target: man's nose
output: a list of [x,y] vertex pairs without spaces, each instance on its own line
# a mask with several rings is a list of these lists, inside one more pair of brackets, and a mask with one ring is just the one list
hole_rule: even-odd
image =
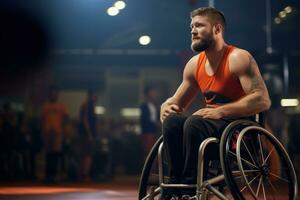
[[196,30],[194,29],[196,28],[192,28],[191,31],[192,36],[193,35],[197,34]]

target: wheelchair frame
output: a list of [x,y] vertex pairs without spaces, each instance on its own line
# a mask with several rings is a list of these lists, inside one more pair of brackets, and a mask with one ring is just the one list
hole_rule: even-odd
[[[152,187],[150,193],[143,197],[142,198],[140,193],[139,199],[147,200],[146,199],[151,200],[165,189],[170,188],[176,188],[180,189],[187,188],[196,188],[196,196],[191,197],[190,200],[206,200],[208,197],[208,192],[216,196],[222,200],[227,200],[228,198],[221,192],[212,185],[214,185],[225,181],[228,186],[228,181],[225,174],[224,158],[222,158],[222,149],[220,146],[220,160],[223,174],[217,176],[203,181],[203,167],[204,156],[205,150],[208,144],[214,143],[219,144],[219,139],[212,137],[205,139],[201,144],[198,151],[198,165],[197,184],[169,184],[165,183],[164,179],[163,170],[163,146],[162,137],[156,142],[159,144],[158,151],[158,161],[159,183],[159,187],[155,189]],[[259,124],[249,120],[246,120],[249,124],[247,126],[243,127],[237,139],[237,149],[240,149],[242,138],[246,132],[252,129],[256,129],[266,135],[266,137],[276,144],[281,152],[280,152],[284,158],[287,163],[289,170],[290,175],[292,179],[293,187],[292,189],[293,195],[288,198],[291,200],[296,200],[298,191],[296,174],[290,159],[287,153],[279,141],[269,132],[261,127]],[[245,172],[253,173],[254,170],[243,170],[241,165],[241,158],[239,150],[237,150],[237,155],[239,166],[240,171],[232,171],[231,173],[235,175],[242,176],[249,187]],[[234,125],[245,120],[238,120],[229,124],[225,129],[222,135],[221,140],[222,146],[227,138],[225,138],[224,133]],[[233,195],[235,199],[244,199],[244,197],[237,195]],[[251,194],[256,200],[255,194],[250,189]],[[141,189],[143,180],[141,178],[140,187],[140,191]],[[142,175],[143,176],[145,172],[145,168],[144,167]],[[146,164],[148,161],[147,157]],[[265,197],[265,191],[264,194]]]

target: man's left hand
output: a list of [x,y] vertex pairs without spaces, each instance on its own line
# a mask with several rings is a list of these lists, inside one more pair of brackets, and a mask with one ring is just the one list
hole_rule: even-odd
[[194,115],[198,115],[204,118],[217,119],[219,119],[223,117],[223,115],[221,111],[217,108],[203,108],[199,110],[192,114]]

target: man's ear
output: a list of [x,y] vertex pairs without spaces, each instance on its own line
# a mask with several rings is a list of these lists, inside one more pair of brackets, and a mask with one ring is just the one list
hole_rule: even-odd
[[213,27],[215,27],[215,34],[221,33],[222,31],[222,25],[221,24],[217,24]]

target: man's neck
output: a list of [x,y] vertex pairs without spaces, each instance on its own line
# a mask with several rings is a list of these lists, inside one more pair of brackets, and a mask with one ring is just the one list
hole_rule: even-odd
[[206,56],[208,60],[212,67],[218,67],[218,65],[220,62],[228,45],[223,41],[221,42],[217,42],[210,48],[206,50],[205,51]]

